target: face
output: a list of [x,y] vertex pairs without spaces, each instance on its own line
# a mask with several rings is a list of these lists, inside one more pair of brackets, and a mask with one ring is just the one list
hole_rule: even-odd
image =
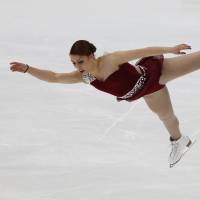
[[72,63],[77,70],[82,71],[87,71],[89,70],[91,65],[91,61],[92,57],[90,56],[84,56],[74,55],[70,55],[70,58]]

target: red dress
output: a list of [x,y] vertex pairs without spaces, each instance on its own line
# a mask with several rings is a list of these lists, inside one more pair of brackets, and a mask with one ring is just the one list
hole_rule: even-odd
[[135,67],[129,63],[124,63],[119,65],[119,69],[110,75],[106,80],[102,81],[97,79],[91,74],[87,72],[82,72],[82,77],[84,81],[90,84],[99,90],[103,91],[116,96],[117,101],[121,101],[124,100],[129,101],[133,101],[142,97],[145,95],[150,94],[159,90],[166,86],[159,84],[159,80],[161,73],[162,66],[164,58],[162,54],[157,56],[145,57],[140,59],[135,65],[140,67],[142,74],[139,74]]

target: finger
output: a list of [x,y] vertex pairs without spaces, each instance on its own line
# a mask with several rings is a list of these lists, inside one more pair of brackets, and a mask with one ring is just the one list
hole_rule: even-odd
[[12,71],[16,71],[15,70],[13,67],[10,67],[11,72]]
[[22,63],[16,62],[11,62],[10,65],[20,65]]
[[18,62],[12,62],[9,64],[13,65],[14,64],[18,64]]
[[191,46],[187,45],[183,45],[185,46],[185,49],[191,49]]
[[191,49],[191,46],[187,44],[184,44],[184,47],[185,45],[187,49]]
[[9,66],[13,67],[17,65],[18,64],[12,64]]

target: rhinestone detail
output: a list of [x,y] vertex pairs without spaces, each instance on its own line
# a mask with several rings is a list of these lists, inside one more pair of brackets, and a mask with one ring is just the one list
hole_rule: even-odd
[[122,100],[127,99],[133,96],[134,95],[143,88],[145,83],[147,79],[146,72],[146,68],[144,66],[138,65],[136,66],[139,66],[142,72],[142,74],[134,86],[129,92],[124,95],[120,97],[117,97],[117,99]]
[[85,72],[82,73],[82,78],[85,83],[89,84],[95,80],[96,79],[92,74]]

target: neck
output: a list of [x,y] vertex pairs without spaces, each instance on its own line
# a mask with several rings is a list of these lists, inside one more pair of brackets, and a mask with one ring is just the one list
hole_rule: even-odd
[[95,76],[99,74],[99,60],[98,59],[94,59],[92,62],[91,66],[91,70],[89,72]]

